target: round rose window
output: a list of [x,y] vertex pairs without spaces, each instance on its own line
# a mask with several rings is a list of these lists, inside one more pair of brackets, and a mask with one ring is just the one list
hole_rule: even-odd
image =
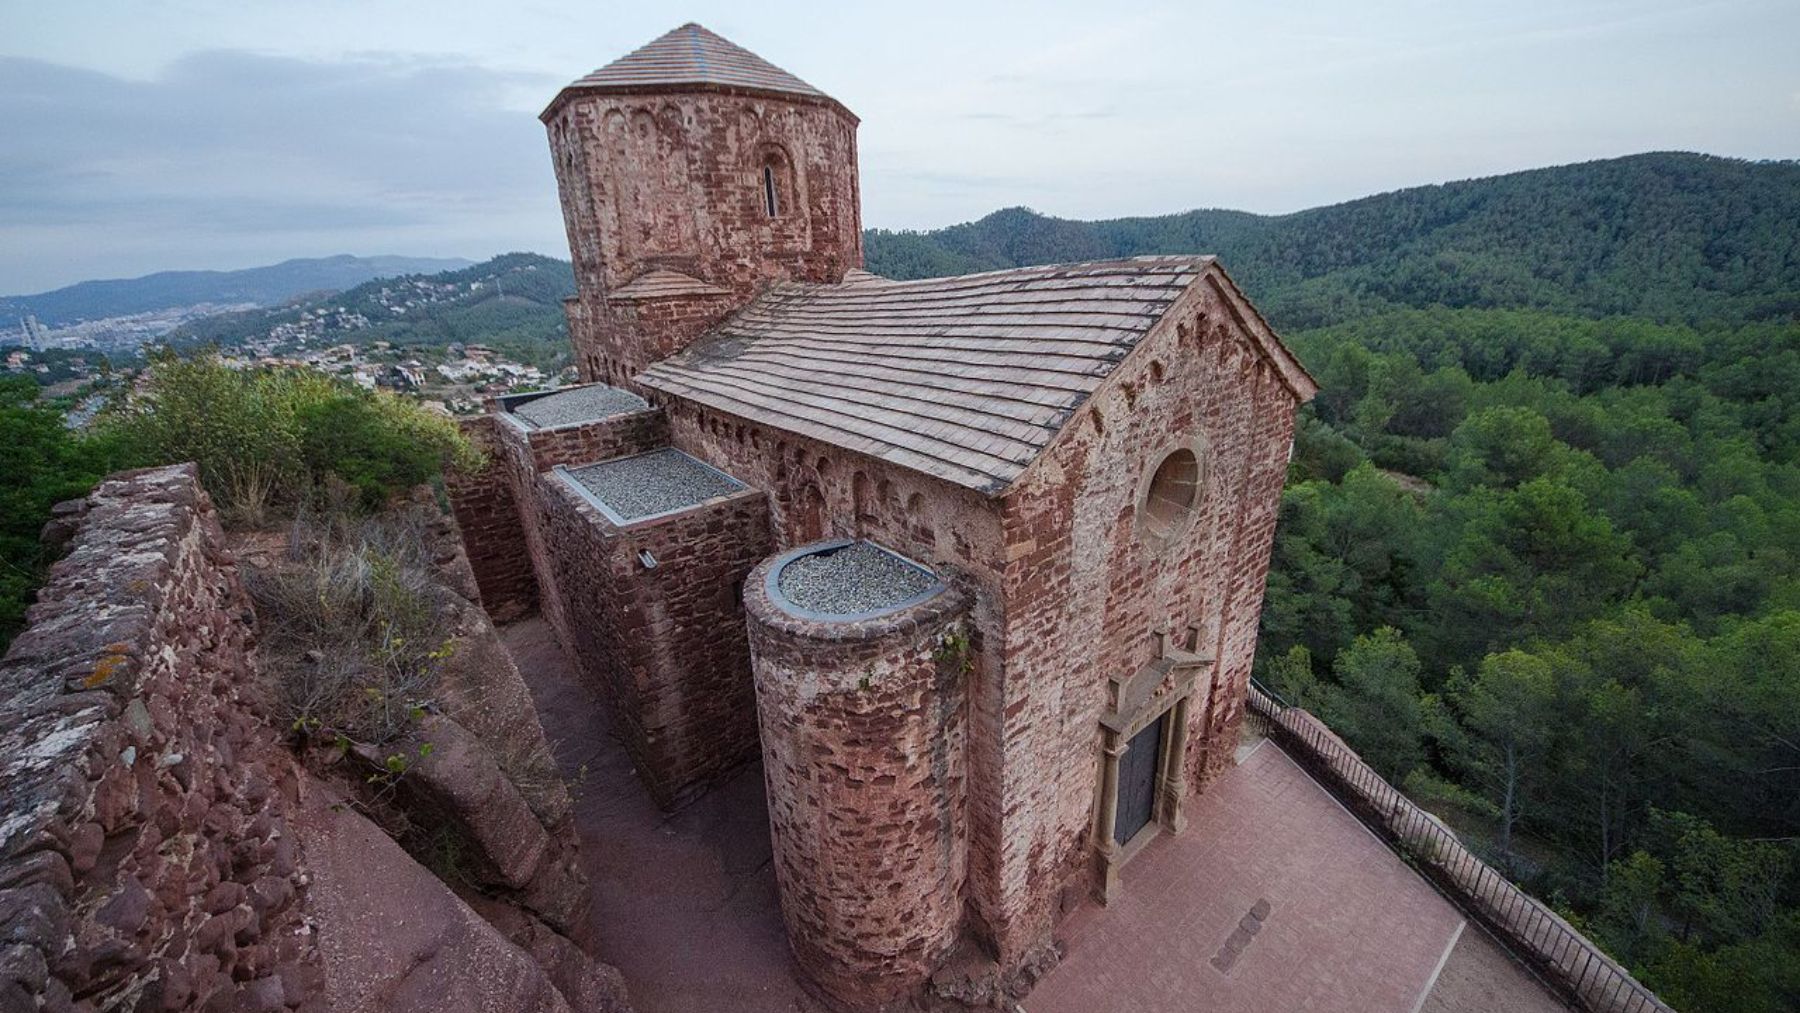
[[1158,540],[1166,539],[1177,533],[1196,507],[1201,483],[1200,463],[1193,451],[1183,447],[1168,454],[1157,467],[1149,482],[1140,510],[1140,522],[1146,534]]

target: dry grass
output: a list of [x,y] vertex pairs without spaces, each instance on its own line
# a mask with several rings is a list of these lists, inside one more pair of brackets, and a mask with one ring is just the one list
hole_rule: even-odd
[[328,503],[320,509],[303,511],[291,528],[285,562],[249,574],[248,584],[264,626],[265,657],[276,679],[284,720],[298,733],[379,745],[400,737],[432,699],[449,638],[447,596],[424,555],[423,520],[412,510],[362,520],[340,504]]

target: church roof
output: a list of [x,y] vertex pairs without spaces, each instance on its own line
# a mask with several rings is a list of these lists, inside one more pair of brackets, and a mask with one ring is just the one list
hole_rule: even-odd
[[[861,273],[841,285],[781,285],[760,296],[697,344],[646,369],[637,379],[651,389],[888,461],[990,494],[1002,493],[1049,444],[1073,414],[1193,283],[1212,267],[1212,256],[1152,257],[1028,268],[898,283]],[[1285,375],[1305,376],[1282,348]]]
[[624,91],[685,86],[701,86],[792,94],[830,101],[829,97],[805,82],[694,22],[677,28],[567,86],[550,105],[551,110],[570,92],[586,90]]

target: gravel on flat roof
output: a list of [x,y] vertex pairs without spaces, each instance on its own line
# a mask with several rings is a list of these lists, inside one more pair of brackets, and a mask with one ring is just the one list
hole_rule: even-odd
[[557,392],[531,400],[511,409],[511,413],[538,428],[545,428],[573,423],[597,420],[611,416],[645,409],[649,406],[641,397],[624,390],[605,385],[591,385]]
[[630,520],[688,506],[742,489],[743,484],[714,470],[679,450],[667,448],[636,456],[572,469],[568,473],[622,518]]
[[937,581],[932,574],[864,540],[836,550],[803,556],[784,565],[776,582],[782,595],[797,608],[821,614],[851,616],[895,606],[931,588]]

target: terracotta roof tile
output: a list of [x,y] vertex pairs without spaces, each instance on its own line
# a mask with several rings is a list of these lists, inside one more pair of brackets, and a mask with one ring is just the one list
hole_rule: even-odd
[[1044,450],[1073,413],[1211,264],[1213,257],[1142,258],[1030,268],[898,283],[861,273],[839,285],[783,285],[759,297],[697,345],[644,371],[638,378],[645,386],[789,431],[876,456],[990,494],[1002,491]]
[[807,83],[695,23],[688,23],[570,84],[569,89],[650,87],[698,84],[782,92],[825,98],[824,94]]

